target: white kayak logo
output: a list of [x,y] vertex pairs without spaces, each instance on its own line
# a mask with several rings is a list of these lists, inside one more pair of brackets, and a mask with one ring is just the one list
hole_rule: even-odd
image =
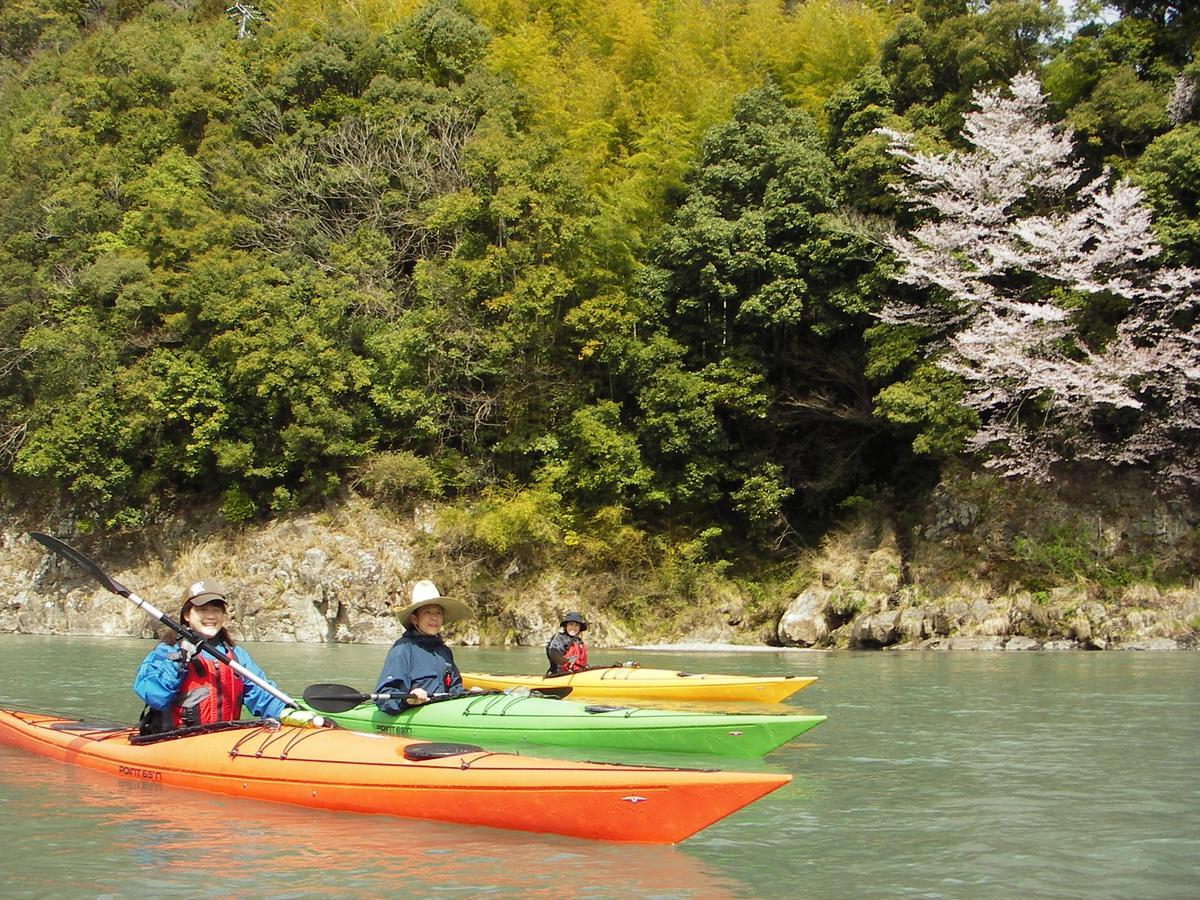
[[649,799],[641,796],[632,795],[630,796],[622,797],[621,800],[625,801],[630,802],[636,805],[637,803],[647,801],[645,800]]

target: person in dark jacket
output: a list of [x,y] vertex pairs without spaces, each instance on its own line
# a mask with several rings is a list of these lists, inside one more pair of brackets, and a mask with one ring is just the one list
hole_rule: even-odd
[[587,628],[587,623],[578,612],[567,612],[560,621],[560,630],[547,642],[546,651],[550,664],[547,675],[566,674],[581,671],[588,667],[586,644],[580,636]]
[[375,689],[376,693],[391,695],[390,699],[376,700],[377,706],[384,712],[395,715],[407,706],[420,705],[432,699],[464,693],[461,674],[454,661],[452,652],[440,636],[442,625],[472,617],[474,612],[462,601],[442,596],[433,581],[421,580],[413,586],[410,604],[399,611],[397,616],[407,629],[388,652]]
[[[321,724],[321,718],[310,712],[293,709],[259,685],[246,679],[225,664],[198,650],[197,646],[182,638],[174,630],[163,628],[160,642],[145,658],[136,673],[133,690],[147,705],[142,721],[142,733],[154,733],[185,727],[239,719],[243,705],[260,718],[275,718],[287,724],[304,725]],[[265,682],[274,686],[243,648],[238,646],[228,629],[227,591],[213,580],[200,580],[190,584],[183,592],[179,622],[201,638],[210,640],[242,666]]]

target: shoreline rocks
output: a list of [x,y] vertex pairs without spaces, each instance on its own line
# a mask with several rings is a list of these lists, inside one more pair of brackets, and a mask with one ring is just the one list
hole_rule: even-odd
[[[183,585],[203,575],[221,579],[231,590],[231,620],[243,640],[390,644],[400,632],[393,612],[404,605],[413,582],[431,577],[447,595],[469,596],[478,618],[447,630],[458,644],[541,646],[564,609],[581,609],[590,622],[589,643],[595,647],[727,645],[768,648],[922,650],[1062,651],[1099,649],[1157,651],[1196,649],[1200,643],[1200,579],[1188,585],[1130,584],[1117,593],[1080,579],[1035,591],[988,577],[984,569],[967,577],[969,555],[932,554],[928,546],[909,547],[906,558],[891,526],[868,517],[828,536],[819,549],[798,563],[793,599],[775,606],[754,598],[735,580],[714,578],[668,616],[646,615],[648,599],[637,600],[640,573],[587,575],[550,567],[489,575],[480,560],[460,560],[435,543],[429,529],[433,510],[406,522],[365,502],[348,502],[324,512],[300,514],[250,527],[223,526],[200,512],[192,519],[174,518],[142,531],[89,540],[86,535],[67,538],[113,577],[171,615],[176,612]],[[44,520],[28,521],[9,511],[0,518],[0,633],[63,634],[151,637],[156,624],[143,612],[28,538],[29,529],[53,530]],[[975,515],[951,517],[954,527],[979,520]]]

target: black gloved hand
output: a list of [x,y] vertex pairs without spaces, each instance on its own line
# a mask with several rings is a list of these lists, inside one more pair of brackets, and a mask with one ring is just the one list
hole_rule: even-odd
[[196,645],[185,639],[179,641],[177,650],[167,657],[176,662],[181,672],[185,673],[189,663],[196,675],[202,675],[204,671],[203,664],[198,660],[199,649]]

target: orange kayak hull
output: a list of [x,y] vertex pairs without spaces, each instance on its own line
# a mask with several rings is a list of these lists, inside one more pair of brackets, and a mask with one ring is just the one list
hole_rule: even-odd
[[144,782],[329,810],[380,814],[563,835],[580,838],[643,843],[676,843],[789,782],[792,776],[772,773],[745,773],[586,763],[487,752],[476,749],[425,759],[410,759],[405,751],[453,747],[335,729],[277,728],[241,722],[237,727],[144,744],[131,743],[135,729],[84,722],[55,715],[0,709],[0,741],[34,754]]

